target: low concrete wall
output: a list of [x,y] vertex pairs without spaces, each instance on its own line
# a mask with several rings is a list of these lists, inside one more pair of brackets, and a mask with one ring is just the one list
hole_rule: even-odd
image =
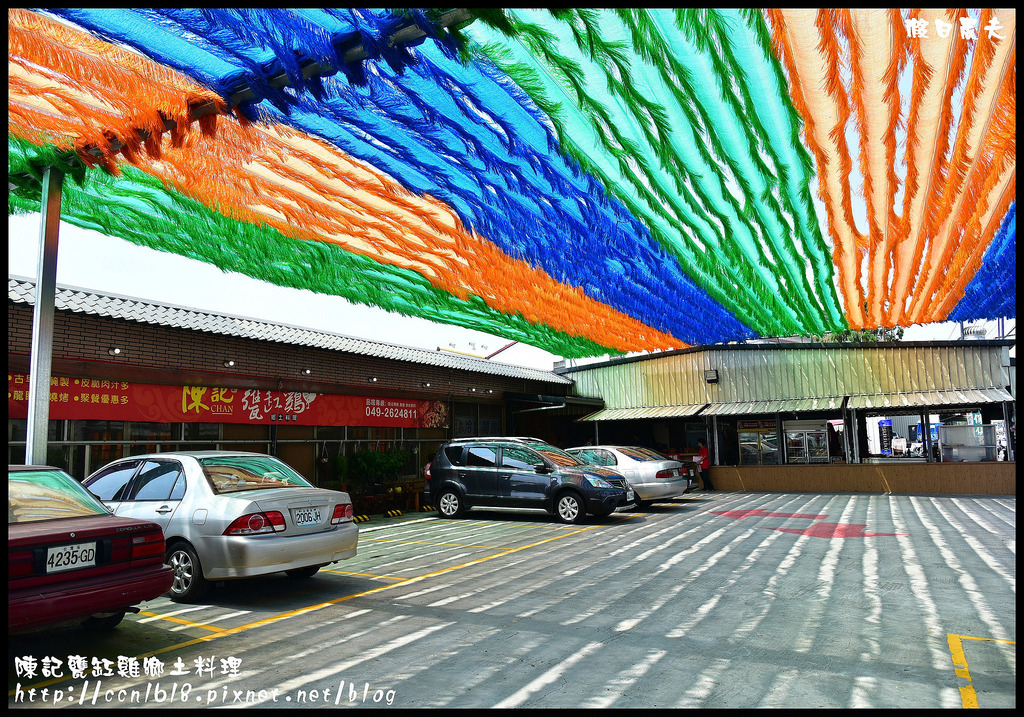
[[961,462],[957,463],[906,463],[757,466],[712,466],[711,479],[716,489],[747,491],[786,492],[846,492],[928,494],[974,494],[1015,495],[1015,462]]

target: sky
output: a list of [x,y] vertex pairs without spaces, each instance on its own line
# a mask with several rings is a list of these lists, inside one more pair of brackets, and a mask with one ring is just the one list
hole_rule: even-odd
[[[317,330],[379,342],[431,350],[447,349],[483,357],[505,347],[511,340],[494,335],[390,312],[374,307],[352,303],[340,297],[321,295],[305,290],[281,287],[234,273],[226,273],[214,265],[136,245],[62,222],[59,233],[57,283],[113,294]],[[36,280],[41,215],[9,215],[9,274]],[[491,361],[549,371],[561,357],[530,345],[518,343],[496,355]],[[960,324],[949,322],[905,328],[904,340],[948,340],[961,338]],[[996,338],[997,322],[986,322],[987,338]],[[1003,328],[1009,334],[1016,321],[1007,319]],[[580,365],[589,361],[575,360],[569,365]]]

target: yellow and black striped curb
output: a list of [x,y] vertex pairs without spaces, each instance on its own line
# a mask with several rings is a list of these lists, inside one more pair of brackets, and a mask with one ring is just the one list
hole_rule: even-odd
[[[403,515],[403,511],[399,510],[389,510],[384,514],[379,517],[400,517]],[[354,516],[353,521],[357,523],[364,522],[368,522],[371,520],[371,516],[365,515],[357,515],[359,516]],[[420,512],[428,512],[437,511],[437,507],[426,505],[420,507]]]

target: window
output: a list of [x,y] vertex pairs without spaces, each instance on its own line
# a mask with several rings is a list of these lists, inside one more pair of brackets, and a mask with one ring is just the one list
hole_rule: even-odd
[[55,519],[107,515],[107,510],[75,480],[62,471],[48,470],[9,472],[8,492],[9,524]]
[[450,463],[454,465],[463,465],[462,459],[463,447],[461,446],[449,446],[445,448],[445,454]]
[[496,463],[496,451],[494,447],[484,446],[474,446],[469,448],[467,456],[466,465],[472,467],[495,467]]
[[113,466],[98,474],[87,486],[89,491],[104,501],[119,501],[124,499],[127,487],[138,466],[137,460]]
[[481,435],[501,435],[502,431],[502,407],[499,405],[479,405],[479,422]]
[[160,441],[167,441],[175,439],[174,428],[181,424],[163,423],[137,422],[132,422],[128,424],[128,440]]
[[[626,447],[619,450],[628,457],[639,461],[658,460],[668,460],[665,456],[651,449],[642,447]],[[612,462],[606,465],[615,465],[614,455],[612,456]]]
[[73,420],[71,424],[71,430],[70,441],[104,441],[123,440],[125,429],[123,421],[83,420]]
[[183,425],[184,439],[191,441],[217,441],[220,437],[220,424],[214,423],[186,423]]
[[543,463],[542,459],[532,452],[523,448],[513,447],[503,447],[501,465],[504,468],[510,468],[518,470],[526,470],[533,471],[536,465]]
[[[146,500],[163,501],[171,499],[179,500],[184,493],[184,478],[180,464],[173,461],[146,461],[133,484],[128,500]],[[176,494],[177,498],[172,498],[172,493]]]
[[308,481],[284,463],[270,456],[221,456],[200,459],[198,460],[212,488],[219,494],[253,490],[279,489],[299,487],[313,487]]

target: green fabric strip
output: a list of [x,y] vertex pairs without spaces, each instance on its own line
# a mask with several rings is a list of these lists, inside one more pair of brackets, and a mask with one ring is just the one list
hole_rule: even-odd
[[304,289],[395,312],[490,333],[538,347],[568,359],[622,353],[592,341],[493,310],[477,295],[463,300],[431,285],[427,279],[414,271],[380,263],[331,243],[290,239],[271,228],[230,219],[178,193],[167,189],[160,180],[133,167],[122,165],[122,177],[114,177],[101,170],[87,171],[73,154],[35,145],[9,135],[9,175],[26,178],[8,194],[8,213],[31,213],[40,211],[41,169],[51,165],[65,167],[70,181],[65,181],[62,198],[62,221],[126,240],[132,243],[210,263],[227,272],[235,272],[277,285]]

